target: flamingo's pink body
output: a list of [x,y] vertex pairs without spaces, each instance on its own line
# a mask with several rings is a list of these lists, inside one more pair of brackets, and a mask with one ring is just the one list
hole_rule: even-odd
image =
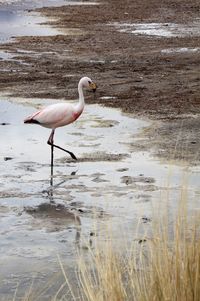
[[71,104],[63,103],[58,103],[56,104],[50,105],[43,109],[26,118],[24,121],[26,123],[37,123],[42,126],[48,128],[55,129],[69,124],[75,121],[81,114],[84,108],[84,104],[83,103],[80,107]]
[[83,77],[79,82],[78,86],[79,98],[79,102],[75,105],[68,103],[59,103],[51,105],[50,105],[39,111],[26,118],[23,123],[36,123],[44,127],[54,129],[67,125],[73,122],[80,116],[83,111],[85,103],[84,102],[83,91],[83,87],[87,87],[92,89],[95,90],[97,86],[93,83],[91,79],[87,77]]
[[26,118],[23,123],[29,123],[38,124],[44,127],[53,129],[48,140],[48,144],[49,144],[67,152],[72,156],[72,158],[76,159],[74,154],[60,147],[53,144],[53,140],[55,129],[69,124],[73,122],[80,116],[83,111],[85,103],[84,100],[83,91],[83,87],[91,89],[94,91],[96,90],[96,85],[89,77],[84,77],[80,79],[78,86],[79,100],[78,104],[63,103],[59,103],[50,105]]

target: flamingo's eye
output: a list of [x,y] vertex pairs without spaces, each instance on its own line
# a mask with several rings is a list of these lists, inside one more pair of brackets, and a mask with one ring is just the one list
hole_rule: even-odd
[[87,82],[90,84],[93,82],[89,81]]

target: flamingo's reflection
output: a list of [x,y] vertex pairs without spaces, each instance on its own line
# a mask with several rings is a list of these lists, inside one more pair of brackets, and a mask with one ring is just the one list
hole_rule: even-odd
[[[56,232],[63,231],[69,228],[74,228],[76,232],[75,237],[75,242],[78,247],[80,246],[81,228],[81,221],[78,212],[72,211],[71,208],[63,204],[57,204],[54,200],[54,195],[55,189],[65,183],[68,179],[65,179],[54,185],[53,184],[52,176],[50,180],[50,185],[49,189],[45,191],[50,202],[42,203],[36,207],[29,207],[25,208],[26,212],[34,217],[32,221],[33,227],[35,229],[39,229],[44,228],[48,232]],[[77,171],[71,172],[71,176],[75,175]]]
[[[69,179],[67,178],[68,179],[64,179],[56,184],[54,184],[54,178],[53,169],[51,169],[50,184],[49,188],[46,190],[42,192],[46,192],[49,198],[50,202],[54,202],[53,194],[54,190],[63,184]],[[71,173],[70,175],[73,176],[75,176],[78,170],[78,169],[72,172]]]

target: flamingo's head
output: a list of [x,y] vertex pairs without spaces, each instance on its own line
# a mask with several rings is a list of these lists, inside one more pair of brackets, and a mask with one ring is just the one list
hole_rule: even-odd
[[96,90],[97,86],[95,82],[91,79],[88,77],[85,77],[81,78],[81,79],[79,83],[83,86],[81,87],[83,87],[87,88],[93,91],[94,93]]

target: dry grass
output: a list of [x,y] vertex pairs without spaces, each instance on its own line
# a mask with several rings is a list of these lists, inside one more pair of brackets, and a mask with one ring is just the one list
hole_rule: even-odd
[[128,251],[123,250],[117,251],[111,239],[107,239],[103,250],[97,246],[94,250],[90,250],[88,261],[84,257],[80,257],[79,270],[80,296],[80,300],[87,301],[152,301],[200,301],[200,250],[199,223],[197,218],[188,218],[188,214],[184,198],[182,195],[181,204],[174,223],[169,225],[167,216],[163,219],[157,220],[152,227],[152,238],[140,244],[135,242]]

